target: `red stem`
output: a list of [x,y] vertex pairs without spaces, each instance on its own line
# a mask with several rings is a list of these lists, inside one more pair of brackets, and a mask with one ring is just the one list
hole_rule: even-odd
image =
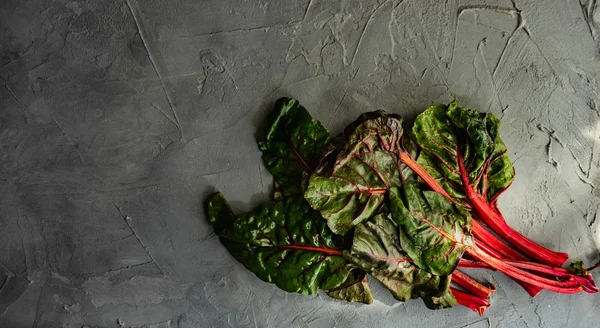
[[[560,266],[565,263],[568,258],[568,254],[560,252],[555,252],[535,243],[513,229],[508,225],[498,210],[493,207],[480,195],[472,187],[461,156],[459,152],[458,157],[458,163],[467,197],[473,207],[475,214],[497,234],[518,249],[533,258],[553,266]],[[557,281],[539,276],[512,266],[495,257],[501,254],[510,258],[522,260],[524,257],[514,251],[488,231],[479,227],[475,228],[480,235],[490,237],[490,239],[483,238],[489,247],[484,249],[488,252],[483,251],[476,246],[469,249],[467,253],[492,267],[525,284],[520,284],[533,296],[539,292],[535,287],[562,293],[576,293],[585,288],[573,277],[566,281]],[[431,175],[405,152],[400,151],[400,159],[428,184],[431,189],[441,194],[452,202],[457,203],[437,182]],[[492,247],[499,248],[493,252]]]
[[479,239],[478,238],[474,238],[475,245],[488,254],[496,258],[503,258],[503,256],[494,249],[490,247],[483,242]]
[[343,255],[342,251],[333,249],[317,247],[308,246],[296,245],[281,245],[276,247],[280,248],[296,250],[298,250],[311,251],[325,253],[329,255],[339,256]]
[[[558,267],[551,267],[546,265],[533,262],[523,261],[515,261],[506,259],[502,261],[514,267],[537,273],[548,275],[553,278],[565,280],[573,279],[577,280],[585,292],[590,293],[598,293],[599,289],[594,282],[593,278],[589,273],[586,277],[577,275],[569,269]],[[460,268],[469,268],[494,269],[484,262],[461,259],[458,266]],[[513,278],[518,283],[522,285],[528,292],[531,289],[539,293],[542,289],[538,287],[528,284]],[[532,297],[537,296],[530,293]]]
[[583,288],[583,290],[589,293],[597,293],[599,290],[595,283],[590,275],[584,277],[573,274],[573,272],[567,269],[558,267],[556,268],[537,263],[530,262],[516,261],[512,261],[508,260],[504,262],[518,268],[524,269],[535,272],[549,275],[553,277],[565,279],[570,279],[572,278],[578,281]]
[[368,194],[372,195],[379,194],[386,194],[388,191],[388,189],[368,189],[366,190],[361,190],[357,192],[354,193],[359,194]]
[[[499,212],[494,209],[481,195],[477,194],[471,185],[466,171],[464,167],[462,157],[459,152],[458,157],[459,168],[468,200],[472,203],[475,212],[482,221],[489,226],[492,230],[518,249],[534,259],[553,266],[560,266],[564,264],[568,258],[568,254],[560,252],[555,252],[545,248],[535,243],[511,228],[506,222]],[[439,193],[454,203],[457,203],[426,170],[421,166],[404,151],[399,151],[400,160],[410,168],[433,190]]]
[[[519,260],[528,260],[522,255],[515,251],[477,222],[478,221],[472,220],[473,233],[475,237],[476,246],[498,259],[505,258]],[[532,297],[534,297],[541,292],[541,288],[532,285],[519,280],[513,279]]]
[[469,178],[463,163],[462,155],[458,153],[458,163],[465,190],[467,197],[472,205],[477,216],[497,234],[516,248],[525,253],[532,258],[547,264],[554,266],[560,266],[564,264],[568,258],[568,254],[560,252],[555,252],[535,243],[511,228],[506,222],[500,213],[493,208],[482,196],[478,194],[470,184]]
[[437,182],[428,172],[405,152],[401,150],[399,156],[401,161],[414,171],[420,178],[424,180],[427,185],[433,190],[442,195],[448,199],[453,203],[457,203]]
[[459,263],[458,266],[460,268],[477,268],[495,270],[492,268],[487,264],[483,262],[478,261],[474,261],[462,258]]
[[495,290],[495,288],[492,284],[492,288],[489,288],[483,285],[462,272],[458,270],[454,270],[452,274],[452,281],[476,296],[487,299]]
[[513,278],[541,288],[556,292],[565,294],[576,293],[582,290],[582,287],[576,279],[570,279],[567,281],[558,281],[542,277],[514,267],[500,259],[497,259],[480,250],[475,246],[468,249],[467,253],[476,259],[483,262]]
[[565,278],[573,273],[567,269],[560,267],[553,267],[533,262],[507,260],[506,260],[504,262],[511,265],[515,267],[549,275],[554,276],[558,278]]
[[476,220],[472,220],[472,231],[475,236],[484,243],[495,250],[502,255],[501,257],[509,258],[510,259],[527,261],[528,259],[520,253],[515,250],[509,246],[503,241],[490,232]]
[[595,264],[591,267],[586,269],[586,271],[592,271],[600,267],[600,260],[599,262]]
[[480,315],[483,315],[484,311],[490,306],[489,300],[478,297],[451,287],[450,286],[450,290],[457,301],[460,304],[471,309]]

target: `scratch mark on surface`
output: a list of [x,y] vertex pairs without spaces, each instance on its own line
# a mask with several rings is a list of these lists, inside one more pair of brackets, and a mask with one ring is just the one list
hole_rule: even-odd
[[489,318],[483,318],[485,319],[480,319],[466,324],[466,325],[461,326],[460,328],[466,328],[479,323],[486,321],[488,327],[491,327],[491,324]]
[[579,169],[575,169],[575,172],[579,179],[581,181],[585,184],[591,186],[592,189],[595,189],[595,185],[591,182],[587,180],[587,178],[583,176],[585,173],[581,167],[581,165],[577,165],[579,166]]
[[591,228],[595,223],[597,219],[598,215],[598,209],[597,209],[592,218],[588,224],[588,227]]
[[11,279],[15,277],[15,275],[10,269],[0,262],[0,268],[2,268],[6,277],[0,287],[0,295],[1,295],[4,288],[8,283]]
[[[333,314],[331,312],[329,308],[330,307],[325,307],[325,308],[327,312],[334,322],[333,328],[334,327],[339,327],[339,324],[337,320]],[[324,303],[326,303],[325,302],[322,298],[319,292],[317,295],[320,300]],[[287,297],[287,293],[285,296]]]
[[[102,189],[104,190],[98,189],[92,189],[83,191],[63,192],[32,192],[29,194],[36,195],[87,195],[97,193],[107,193],[128,191],[139,190],[149,188],[153,188],[161,186],[173,184],[169,180],[169,182],[165,182],[146,185],[129,187],[124,188]],[[191,176],[194,177],[203,177],[201,176]]]
[[[598,120],[595,127],[594,131],[593,144],[592,150],[588,164],[589,169],[586,177],[590,178],[590,176],[595,177],[599,175],[596,173],[599,167],[598,162],[598,157],[600,153],[600,120]],[[600,116],[596,103],[592,100],[589,100],[589,108],[596,112],[597,115]]]
[[83,164],[87,164],[84,158],[77,148],[75,144],[68,135],[59,122],[58,122],[53,114],[49,108],[48,110],[49,114],[52,119],[65,137],[66,138],[73,149],[78,155],[80,159]]
[[153,103],[146,98],[142,96],[141,97],[155,109],[163,115],[168,121],[172,123],[176,126],[179,127],[178,123],[170,118],[170,117]]
[[6,278],[5,278],[0,286],[0,295],[1,295],[3,290],[5,286],[11,278],[11,277],[7,275]]
[[202,33],[187,35],[180,35],[181,38],[190,38],[208,36],[216,36],[222,34],[236,33],[245,32],[255,32],[259,31],[266,32],[273,28],[274,29],[281,29],[290,27],[294,27],[301,23],[301,21],[296,22],[292,22],[287,24],[280,25],[266,26],[260,26],[248,28],[244,28],[227,30],[214,31],[210,32]]
[[138,235],[133,228],[129,221],[130,219],[128,216],[124,215],[124,214],[118,206],[113,202],[113,204],[121,216],[132,233],[136,238],[139,243],[143,248],[151,260],[156,266],[162,274],[167,280],[170,280],[168,276],[166,275],[164,271],[159,265],[152,255],[148,250],[146,245],[142,242]]
[[537,125],[538,130],[547,134],[548,134],[548,136],[556,141],[564,148],[565,146],[561,140],[557,137],[554,130],[540,123]]
[[305,12],[303,16],[302,22],[305,21],[306,18],[308,14],[310,8],[313,2],[313,0],[310,0],[305,10]]
[[496,98],[499,108],[502,110],[503,107],[499,93],[499,90],[494,79],[491,71],[489,67],[488,66],[484,50],[482,49],[486,44],[485,39],[479,43],[477,48],[478,52],[482,59],[483,65],[490,79],[490,81],[494,93],[487,102],[489,108],[491,107],[493,100],[493,98]]
[[346,97],[347,95],[348,89],[346,88],[343,95],[337,105],[333,111],[331,118],[325,126],[328,127],[336,116],[336,114],[342,103]]
[[423,23],[424,19],[420,13],[416,13],[418,14],[418,18],[419,25],[427,43],[428,43],[427,49],[434,57],[438,64],[433,66],[434,69],[439,75],[443,81],[444,85],[450,90],[460,81],[456,81],[452,86],[449,85],[448,78],[443,73],[440,68],[441,61],[442,57],[440,57],[429,34]]
[[251,303],[250,305],[252,310],[253,318],[254,328],[258,328],[256,316],[255,310],[253,304]]
[[13,64],[24,60],[24,58],[23,57],[13,60],[9,61],[9,62],[2,66],[0,66],[0,70],[2,70],[7,67]]
[[215,237],[217,237],[216,233],[214,231],[212,232],[206,236],[202,238],[198,241],[198,244],[202,244],[202,243],[207,241]]
[[507,42],[502,51],[494,69],[492,75],[494,78],[500,66],[500,64],[506,53],[506,51],[511,43],[517,31],[524,29],[525,24],[523,19],[522,16],[521,10],[517,8],[513,0],[512,2],[514,10],[513,14],[514,13],[516,15],[517,19],[517,27],[516,27],[508,38]]
[[532,328],[531,327],[525,319],[523,319],[523,315],[514,304],[514,303],[511,302],[511,306],[520,317],[520,318],[525,324],[528,328]]
[[453,25],[454,31],[453,35],[454,34],[450,58],[448,75],[447,80],[451,79],[450,78],[450,75],[452,71],[452,67],[454,60],[455,50],[457,38],[458,28],[458,24],[460,13],[461,12],[458,12],[455,18],[455,20]]
[[172,123],[176,126],[178,127],[178,123],[172,119],[162,110],[158,107],[152,102],[144,96],[136,91],[136,90],[131,89],[137,94],[155,109],[159,112]]
[[373,17],[382,6],[390,2],[390,0],[387,0],[382,3],[370,14],[368,19],[362,31],[360,36],[355,50],[350,63],[351,67],[353,65],[355,58],[359,50],[365,33],[369,25],[373,18]]
[[189,183],[187,179],[184,179],[184,181],[187,187],[192,194],[192,195],[196,195],[196,194]]
[[[12,301],[12,303],[8,304],[4,311],[5,312],[0,313],[0,317],[4,316],[11,308],[21,300],[26,293],[25,294],[25,290],[23,290],[20,294],[16,300]],[[32,284],[31,283],[31,280],[27,279],[29,281],[28,285]]]
[[149,260],[151,261],[148,261],[136,264],[130,265],[129,265],[115,269],[114,269],[107,271],[101,273],[105,274],[119,272],[125,270],[127,270],[143,266],[147,264],[154,263],[154,260]]
[[42,287],[40,291],[40,295],[39,295],[36,307],[36,309],[34,317],[34,321],[32,325],[33,328],[36,328],[38,323],[40,313],[39,313],[41,302],[43,296],[44,288]]
[[558,77],[559,75],[556,71],[553,66],[550,62],[546,55],[541,49],[538,44],[532,36],[530,30],[525,26],[524,25],[523,30],[529,38],[536,48],[544,60],[551,70],[553,74],[555,79],[560,83],[561,87],[565,87],[564,86],[562,82]]
[[135,3],[135,0],[125,0],[126,3],[131,13],[137,28],[141,39],[147,54],[149,58],[153,68],[160,82],[163,92],[164,92],[168,102],[178,126],[180,134],[180,138],[185,141],[185,139],[181,124],[171,98],[168,93],[162,76],[159,72],[156,62],[156,60],[150,51],[148,45],[147,37],[145,32],[143,28],[141,28],[141,19],[139,16],[139,9],[137,3]]
[[[225,71],[231,80],[233,85],[236,90],[239,90],[239,88],[233,76],[233,75],[229,69],[224,61],[222,61],[223,67]],[[236,96],[239,98],[239,95]]]
[[296,81],[293,82],[282,86],[279,88],[284,88],[301,83],[318,79],[330,76],[323,74],[318,74],[320,75],[313,76]]
[[593,19],[594,11],[594,9],[593,8],[595,4],[595,0],[590,0],[587,5],[587,9],[584,4],[584,3],[580,1],[580,5],[582,12],[583,17],[585,22],[587,23],[590,34],[595,41],[597,37],[593,24],[594,25]]
[[[20,106],[20,108],[23,114],[25,115],[27,114],[25,110],[27,108],[16,95],[8,85],[7,81],[2,78],[0,78],[4,82],[4,86],[5,88],[11,95]],[[26,120],[26,117],[25,118]]]
[[[539,308],[540,305],[538,303],[535,307],[534,312],[536,315],[538,319],[538,326],[541,327],[543,326],[543,322],[542,318],[538,312]],[[534,304],[534,302],[535,301],[531,300],[531,304]]]
[[256,166],[258,167],[260,180],[261,184],[261,193],[265,194],[265,187],[263,179],[262,170],[262,169],[261,165]]
[[520,10],[519,10],[515,8],[508,8],[499,6],[491,5],[480,4],[478,5],[472,5],[460,6],[458,9],[458,15],[462,14],[464,11],[475,10],[490,10],[504,13],[515,14],[520,14]]
[[280,82],[278,87],[275,89],[273,90],[277,90],[281,88],[282,88],[284,82],[285,82],[291,63],[297,57],[291,58],[293,59],[288,59],[288,56],[295,41],[292,41],[286,53],[286,58],[287,66],[285,70],[282,78]]

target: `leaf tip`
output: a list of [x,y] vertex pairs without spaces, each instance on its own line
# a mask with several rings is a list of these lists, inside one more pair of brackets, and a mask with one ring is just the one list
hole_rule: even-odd
[[206,212],[209,220],[213,225],[215,232],[218,234],[228,226],[234,222],[236,218],[228,202],[223,194],[218,191],[207,198],[206,205]]

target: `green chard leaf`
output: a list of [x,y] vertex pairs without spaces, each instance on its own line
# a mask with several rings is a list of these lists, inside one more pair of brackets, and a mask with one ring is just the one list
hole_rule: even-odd
[[443,290],[440,294],[428,296],[423,298],[425,305],[430,309],[442,309],[452,307],[458,304],[457,300],[449,289],[451,280],[450,276],[445,276],[448,277],[445,281],[447,288]]
[[350,251],[345,251],[344,255],[359,267],[367,272],[389,289],[394,297],[400,301],[405,301],[416,298],[422,298],[428,307],[434,309],[456,305],[456,301],[449,290],[451,276],[437,276],[417,267],[400,247],[397,225],[389,218],[389,214],[379,214],[370,221],[357,226],[354,233],[353,245]]
[[400,243],[403,249],[416,265],[425,270],[436,275],[449,275],[457,266],[465,250],[473,244],[471,233],[471,216],[464,210],[454,205],[444,197],[436,192],[419,190],[415,185],[406,184],[401,188],[392,188],[389,193],[391,210],[394,221],[398,224],[400,232]]
[[350,274],[344,283],[338,287],[329,290],[325,290],[325,293],[330,297],[351,302],[358,302],[368,304],[373,304],[373,297],[367,279],[367,274],[363,271],[359,269],[355,269],[350,272]]
[[217,235],[219,235],[227,228],[233,225],[236,219],[237,219],[224,195],[220,193],[215,193],[209,197],[207,203],[207,212],[209,220],[213,225],[214,230]]
[[492,114],[483,113],[475,110],[459,107],[455,101],[446,106],[442,105],[432,106],[418,116],[413,127],[412,136],[422,149],[417,161],[430,175],[434,177],[450,196],[456,199],[466,199],[466,188],[472,188],[489,203],[495,205],[500,194],[508,188],[514,179],[515,173],[507,153],[506,147],[499,136],[500,120]]
[[346,152],[350,154],[368,151],[385,150],[395,152],[401,148],[402,136],[403,136],[402,119],[398,114],[389,114],[381,110],[363,114],[354,122],[345,129],[344,134],[347,138],[346,147]]
[[332,231],[337,234],[344,235],[356,225],[367,220],[375,214],[380,206],[384,203],[385,195],[391,186],[397,186],[401,184],[400,174],[397,168],[399,164],[396,156],[392,153],[385,151],[380,151],[359,154],[347,161],[344,166],[337,168],[329,178],[316,175],[312,176],[305,194],[306,199],[313,208],[320,211]]
[[282,98],[276,102],[276,109],[267,126],[264,137],[259,142],[259,147],[263,154],[263,160],[274,179],[286,195],[301,193],[301,181],[304,175],[313,173],[329,141],[329,134],[327,130],[319,121],[313,120],[309,113],[296,99]]
[[222,194],[218,193],[210,197],[208,203],[208,217],[221,241],[233,256],[249,270],[256,274],[261,280],[273,283],[285,291],[306,294],[313,294],[322,289],[335,298],[368,303],[372,302],[372,295],[363,272],[343,257],[342,250],[345,241],[330,232],[325,222],[316,211],[312,210],[301,197],[289,197],[282,201],[266,203],[254,211],[235,218],[228,204]]
[[377,213],[379,208],[384,204],[385,196],[389,188],[401,185],[408,170],[399,160],[397,153],[402,137],[402,121],[398,115],[389,115],[382,111],[364,114],[345,131],[347,143],[344,149],[338,153],[335,161],[330,169],[320,169],[328,174],[313,174],[304,195],[309,204],[316,210],[320,211],[332,231],[337,234],[344,235],[350,231],[353,227],[367,220]]

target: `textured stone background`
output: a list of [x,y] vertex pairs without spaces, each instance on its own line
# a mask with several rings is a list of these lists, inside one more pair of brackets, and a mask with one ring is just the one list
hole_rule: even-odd
[[420,301],[397,304],[382,287],[375,290],[376,304],[369,306],[352,305],[330,299],[322,293],[310,297],[286,293],[257,279],[229,256],[209,227],[203,212],[203,199],[216,189],[224,193],[240,213],[269,198],[272,181],[263,166],[254,139],[274,101],[281,96],[295,96],[335,133],[363,111],[384,109],[404,115],[409,121],[431,104],[457,99],[461,104],[494,113],[503,119],[502,133],[517,171],[517,180],[501,200],[501,207],[513,226],[544,245],[569,252],[574,259],[596,262],[600,243],[600,112],[598,95],[600,29],[600,5],[594,0],[545,1],[439,0],[374,1],[184,0],[45,1],[1,0],[0,13],[0,327],[472,327],[597,327],[600,317],[600,295],[557,295],[545,291],[534,300],[500,273],[482,273],[478,276],[497,285],[492,307],[482,318],[463,308],[429,312]]

